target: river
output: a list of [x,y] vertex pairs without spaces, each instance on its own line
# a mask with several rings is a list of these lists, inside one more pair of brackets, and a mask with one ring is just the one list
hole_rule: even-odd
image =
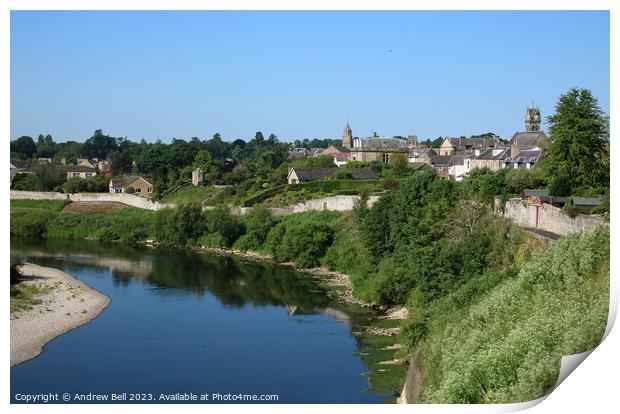
[[16,394],[67,393],[72,394],[151,394],[157,403],[160,395],[180,393],[211,396],[215,394],[276,395],[279,403],[378,403],[393,397],[393,390],[378,390],[371,387],[359,337],[354,334],[377,317],[366,310],[335,303],[329,299],[324,288],[309,276],[275,264],[254,262],[246,259],[167,249],[151,249],[83,241],[32,241],[12,239],[11,251],[32,263],[61,269],[111,298],[110,306],[91,322],[56,338],[46,345],[40,356],[11,368],[11,398],[14,403]]

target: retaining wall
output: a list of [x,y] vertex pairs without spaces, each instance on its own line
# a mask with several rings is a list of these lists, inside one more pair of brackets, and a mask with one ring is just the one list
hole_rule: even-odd
[[[339,196],[324,197],[285,207],[277,208],[279,207],[269,208],[274,215],[285,215],[303,212],[312,211],[328,210],[329,211],[351,211],[360,197],[356,196],[339,195]],[[232,207],[231,213],[239,215],[246,214],[253,207]],[[379,196],[371,196],[368,200],[367,204],[370,208],[379,198]]]
[[116,202],[143,209],[156,211],[168,207],[174,207],[174,204],[166,204],[152,201],[146,198],[124,193],[85,193],[67,194],[55,192],[45,192],[23,191],[11,190],[11,199],[47,200],[65,200],[88,202]]
[[536,205],[530,202],[519,199],[511,199],[506,203],[503,215],[509,218],[516,224],[523,227],[535,228],[561,235],[565,235],[574,232],[586,232],[594,229],[599,226],[609,227],[609,223],[603,219],[600,215],[589,215],[581,214],[574,218],[572,218],[561,209],[548,204]]

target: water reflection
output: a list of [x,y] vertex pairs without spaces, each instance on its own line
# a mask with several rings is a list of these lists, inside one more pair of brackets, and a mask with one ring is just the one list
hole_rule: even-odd
[[210,292],[223,304],[235,308],[241,308],[248,305],[258,306],[279,305],[285,307],[289,315],[321,313],[346,322],[350,318],[343,312],[332,308],[324,288],[307,276],[283,267],[268,263],[259,263],[240,258],[216,256],[204,253],[188,252],[163,248],[152,249],[133,246],[120,246],[113,244],[59,240],[44,241],[29,241],[14,239],[11,244],[12,253],[21,255],[25,260],[55,267],[63,266],[69,271],[78,271],[85,265],[108,270],[116,285],[128,285],[133,281],[148,284],[155,288],[166,289],[179,289],[189,292],[198,297]]

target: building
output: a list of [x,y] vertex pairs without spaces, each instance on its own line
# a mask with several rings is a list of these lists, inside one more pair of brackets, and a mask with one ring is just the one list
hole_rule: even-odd
[[572,197],[573,206],[577,207],[582,213],[591,213],[592,209],[596,207],[601,205],[603,201],[601,197],[595,198]]
[[200,168],[198,168],[192,171],[192,185],[197,186],[202,186],[204,183],[204,171]]
[[111,179],[109,185],[110,193],[125,193],[130,186],[133,190],[133,194],[144,197],[148,197],[152,194],[153,190],[153,185],[151,180],[139,176],[132,175],[119,179]]
[[447,155],[433,155],[428,157],[429,159],[428,163],[437,173],[438,177],[445,179],[449,179],[449,173],[450,161],[453,156]]
[[111,164],[109,161],[105,160],[101,160],[96,163],[96,167],[100,175],[103,175],[111,177],[112,175],[112,169]]
[[533,147],[535,148],[520,151],[513,157],[509,157],[504,160],[502,168],[519,169],[531,169],[538,166],[541,156],[542,150],[537,147]]
[[501,147],[499,148],[489,148],[482,150],[476,150],[473,157],[470,158],[470,169],[479,168],[487,168],[494,172],[498,171],[504,167],[504,161],[510,157],[511,147]]
[[74,165],[76,166],[69,165],[64,166],[67,175],[67,179],[76,178],[87,179],[97,175],[97,172],[95,168],[82,165]]
[[97,166],[98,160],[95,159],[79,158],[77,160],[77,165],[80,166],[84,166],[92,168],[96,168]]
[[288,184],[297,184],[310,181],[332,179],[337,171],[348,171],[352,174],[352,179],[359,180],[375,179],[376,176],[373,170],[369,168],[354,168],[346,170],[335,168],[296,168],[294,167],[289,169],[287,179]]
[[294,159],[305,158],[311,155],[311,151],[307,149],[302,147],[296,147],[298,148],[294,148],[288,152],[288,158],[290,159]]
[[547,135],[540,129],[541,121],[540,111],[538,107],[526,108],[525,125],[525,132],[516,132],[510,140],[511,152],[511,157],[515,157],[520,151],[536,148],[543,148],[547,141]]
[[448,174],[450,178],[456,181],[462,181],[468,173],[470,169],[470,159],[462,154],[458,154],[451,157],[448,162]]
[[464,138],[466,137],[452,138],[444,138],[444,140],[439,148],[439,155],[445,156],[454,155],[458,152],[470,152],[496,146],[500,144],[499,138],[493,137],[478,137]]
[[342,146],[350,151],[350,161],[381,161],[389,164],[394,154],[402,153],[407,158],[413,144],[417,144],[417,136],[411,135],[408,139],[394,138],[386,138],[380,137],[377,133],[373,133],[373,136],[368,138],[354,138],[349,124],[347,123],[343,132]]
[[550,196],[548,189],[524,189],[522,195],[522,199],[529,200],[534,204],[541,205],[544,203],[550,204],[556,207],[563,207],[567,198],[563,197]]

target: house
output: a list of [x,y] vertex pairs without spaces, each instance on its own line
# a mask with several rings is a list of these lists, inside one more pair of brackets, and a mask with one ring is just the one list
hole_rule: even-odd
[[95,159],[79,158],[77,160],[77,165],[81,166],[85,166],[93,169],[97,167],[97,162],[99,162]]
[[436,151],[432,149],[426,149],[421,147],[417,148],[411,150],[408,155],[408,159],[409,163],[428,163],[429,159],[428,157],[434,155],[438,155]]
[[78,177],[77,178],[87,179],[97,175],[97,171],[91,167],[80,165],[70,166],[68,165],[64,167],[67,175],[67,179]]
[[519,151],[514,157],[509,157],[503,160],[503,164],[502,168],[519,169],[531,169],[537,166],[541,158],[541,154],[542,152],[540,148],[534,147],[535,148]]
[[572,197],[572,202],[575,207],[579,208],[580,211],[584,213],[590,213],[592,210],[594,208],[601,205],[603,201],[601,197],[595,198]]
[[481,149],[498,146],[500,142],[498,138],[494,137],[475,137],[467,138],[463,137],[455,138],[446,137],[439,148],[439,155],[445,156],[454,155],[458,152],[471,152],[477,149]]
[[140,176],[130,175],[123,178],[117,179],[111,179],[109,185],[110,193],[122,193],[127,192],[127,189],[131,187],[133,190],[133,194],[144,197],[148,197],[152,194],[153,190],[153,184],[151,180]]
[[501,147],[499,148],[489,148],[481,150],[475,150],[474,155],[471,159],[470,164],[470,169],[479,168],[487,168],[494,172],[504,168],[504,160],[510,156],[511,147]]
[[451,157],[448,162],[448,176],[456,181],[462,181],[469,171],[470,169],[470,159],[462,154],[458,154]]
[[294,148],[288,152],[288,157],[289,159],[293,159],[304,158],[310,156],[310,150],[307,149],[302,147],[297,147],[299,148]]
[[111,164],[109,161],[105,160],[101,160],[96,163],[96,170],[97,168],[99,174],[111,177],[112,175],[112,171]]
[[[373,137],[363,138],[353,137],[352,131],[348,123],[347,123],[343,132],[342,147],[349,151],[351,161],[381,161],[385,163],[390,163],[394,154],[401,153],[407,156],[412,148],[411,146],[417,144],[417,137],[412,135],[408,139],[396,138],[388,138],[380,137],[377,133],[373,133]],[[340,151],[340,147],[334,148]]]
[[41,157],[37,159],[37,162],[38,164],[49,163],[51,164],[52,163],[52,159],[48,157]]
[[452,156],[448,155],[433,155],[429,157],[429,165],[435,170],[440,178],[447,179],[449,178],[449,162]]
[[338,155],[334,156],[334,163],[337,167],[342,168],[340,167],[345,167],[349,161],[349,156],[347,155]]
[[[288,184],[297,184],[310,181],[321,180],[332,178],[337,171],[342,171],[344,170],[337,168],[290,168],[287,177]],[[358,180],[375,179],[376,176],[373,170],[369,168],[352,168],[345,171],[350,171],[353,179]]]
[[522,199],[528,200],[535,204],[542,205],[543,203],[550,204],[556,207],[563,207],[565,203],[566,199],[565,197],[550,196],[548,189],[524,189],[522,195]]

